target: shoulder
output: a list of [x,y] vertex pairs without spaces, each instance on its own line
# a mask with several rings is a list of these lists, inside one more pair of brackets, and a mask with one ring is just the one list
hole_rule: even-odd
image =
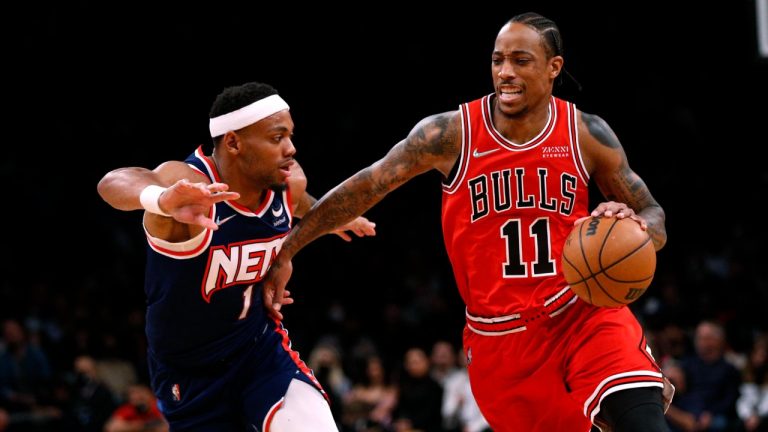
[[207,176],[184,162],[178,161],[169,161],[161,164],[153,170],[161,179],[166,185],[170,185],[182,179],[187,179],[192,182],[201,182],[210,184],[211,182]]
[[578,132],[580,149],[588,172],[592,174],[607,167],[615,167],[620,165],[625,157],[621,142],[610,126],[604,119],[597,115],[588,113],[582,111],[579,113]]
[[418,159],[420,164],[437,169],[446,177],[457,160],[461,150],[462,123],[460,111],[456,110],[428,116],[416,124],[404,142],[406,154]]
[[411,132],[412,135],[415,132],[427,135],[444,138],[447,137],[459,136],[461,129],[461,118],[460,111],[456,110],[432,115],[426,117],[417,123]]
[[588,113],[581,111],[579,125],[579,139],[590,141],[596,141],[603,145],[612,148],[620,148],[621,144],[612,129],[604,119],[597,115]]

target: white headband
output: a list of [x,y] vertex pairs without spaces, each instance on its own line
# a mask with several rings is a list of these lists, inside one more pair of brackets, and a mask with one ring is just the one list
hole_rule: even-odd
[[212,137],[216,137],[224,134],[229,131],[237,130],[257,122],[280,111],[289,109],[288,105],[279,95],[275,94],[259,100],[251,104],[236,110],[210,119],[209,124],[209,129]]

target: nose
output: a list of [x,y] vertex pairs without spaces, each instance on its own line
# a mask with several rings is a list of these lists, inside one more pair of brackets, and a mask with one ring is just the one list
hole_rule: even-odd
[[285,140],[287,144],[284,149],[284,154],[291,157],[296,154],[296,149],[292,141],[293,140],[289,138]]
[[511,78],[515,75],[513,66],[510,61],[505,61],[500,65],[499,69],[498,76],[503,79]]

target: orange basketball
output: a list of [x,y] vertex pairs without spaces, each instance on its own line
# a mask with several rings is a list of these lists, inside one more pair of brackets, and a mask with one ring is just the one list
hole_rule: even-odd
[[574,227],[565,242],[561,259],[563,275],[573,291],[583,300],[596,306],[611,307],[622,307],[638,299],[650,285],[655,271],[656,255],[654,246],[647,232],[643,230],[637,222],[628,218],[624,219],[597,217],[592,217]]

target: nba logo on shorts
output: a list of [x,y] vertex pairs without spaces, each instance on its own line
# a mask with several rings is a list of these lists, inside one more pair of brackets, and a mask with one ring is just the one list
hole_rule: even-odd
[[467,360],[467,365],[468,367],[471,363],[472,359],[472,351],[470,346],[467,350],[466,358]]
[[172,387],[172,390],[173,400],[177,402],[180,401],[181,397],[180,396],[180,388],[178,384],[174,384]]

